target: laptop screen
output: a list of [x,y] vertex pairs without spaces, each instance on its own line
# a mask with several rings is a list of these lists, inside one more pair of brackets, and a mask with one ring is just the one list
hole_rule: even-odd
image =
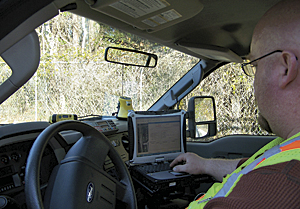
[[130,120],[132,127],[129,134],[133,139],[129,140],[134,144],[133,155],[133,163],[154,162],[161,160],[171,160],[180,154],[184,152],[185,134],[182,133],[187,130],[185,130],[185,121],[184,119],[185,111],[177,111],[177,112],[158,114],[154,115],[140,114],[138,112],[129,114]]
[[181,148],[180,144],[181,140],[180,141],[181,131],[181,120],[180,115],[170,115],[172,116],[158,117],[140,117],[136,119],[137,133],[137,157],[145,156],[163,154],[169,153],[180,152]]

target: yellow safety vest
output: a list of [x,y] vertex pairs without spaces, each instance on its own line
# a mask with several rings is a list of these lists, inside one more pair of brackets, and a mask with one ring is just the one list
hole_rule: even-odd
[[285,140],[279,137],[275,139],[266,145],[257,152],[250,158],[240,166],[232,173],[224,178],[222,183],[215,183],[207,192],[207,193],[189,204],[188,209],[199,209],[204,208],[208,201],[214,198],[221,197],[227,197],[231,192],[240,179],[243,175],[248,173],[253,170],[264,166],[276,164],[289,161],[295,159],[300,161],[300,151],[299,153],[300,145],[300,132],[289,139]]

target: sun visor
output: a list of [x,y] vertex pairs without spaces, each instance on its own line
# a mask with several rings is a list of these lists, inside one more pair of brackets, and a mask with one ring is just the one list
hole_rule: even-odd
[[210,59],[215,60],[230,62],[235,62],[240,63],[243,61],[242,58],[232,51],[230,49],[222,47],[210,45],[201,44],[195,43],[183,42],[179,42],[178,45],[187,49],[202,56],[202,57],[206,57]]
[[11,69],[12,75],[0,85],[0,105],[4,101],[9,97],[21,87],[33,76],[37,69],[39,65],[40,57],[40,51],[39,38],[35,30],[16,43],[0,55],[2,58]]
[[99,1],[91,0],[85,0],[90,6],[93,9],[117,19],[142,30],[145,30],[150,33],[163,29],[188,19],[194,16],[200,12],[203,8],[203,4],[198,0],[157,0],[153,1],[145,0],[103,0]]

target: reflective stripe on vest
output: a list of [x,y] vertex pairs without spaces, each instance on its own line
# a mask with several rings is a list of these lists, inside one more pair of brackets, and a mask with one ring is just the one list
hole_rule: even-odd
[[[230,176],[226,183],[225,183],[221,189],[213,198],[222,197],[224,197],[231,188],[237,179],[239,175],[243,174],[243,175],[248,173],[251,171],[259,164],[264,160],[272,156],[281,152],[289,150],[291,149],[300,148],[300,141],[299,137],[296,138],[291,140],[280,145],[278,145],[268,150],[262,155],[255,160],[239,172],[234,174]],[[286,149],[286,147],[290,147],[290,149]],[[296,148],[295,146],[296,144]],[[298,144],[298,148],[297,146]]]
[[231,189],[235,183],[238,179],[240,175],[243,175],[248,173],[254,169],[261,163],[265,160],[279,153],[295,149],[299,149],[300,147],[300,137],[295,138],[281,144],[277,145],[266,151],[252,162],[240,171],[236,173],[232,173],[228,178],[226,182],[225,182],[220,190],[212,197],[205,198],[201,198],[197,203],[199,204],[210,200],[219,197],[225,197],[226,195]]

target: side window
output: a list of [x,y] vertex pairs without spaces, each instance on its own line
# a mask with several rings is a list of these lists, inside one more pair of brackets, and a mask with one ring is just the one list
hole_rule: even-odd
[[187,103],[189,99],[194,96],[213,96],[216,102],[217,122],[217,130],[218,128],[217,136],[209,138],[204,138],[199,141],[209,141],[228,135],[239,134],[262,135],[268,135],[268,133],[260,128],[257,122],[257,107],[255,103],[253,84],[253,78],[245,75],[241,69],[239,64],[230,63],[216,70],[203,80],[200,85],[189,94],[186,101],[182,101]]

